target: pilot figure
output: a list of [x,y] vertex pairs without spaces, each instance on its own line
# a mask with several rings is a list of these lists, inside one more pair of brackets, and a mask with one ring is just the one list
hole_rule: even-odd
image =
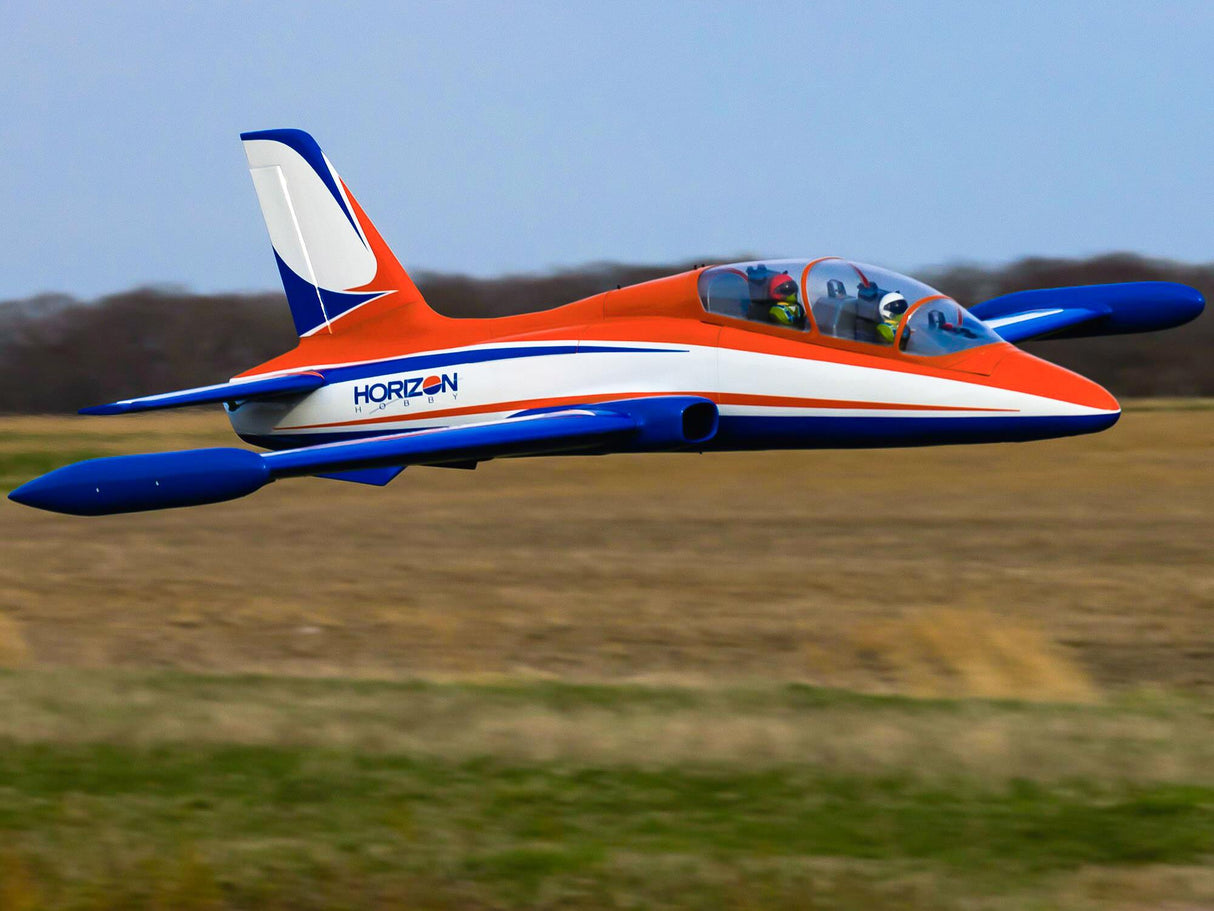
[[878,304],[878,315],[880,320],[876,326],[876,332],[879,340],[887,344],[893,344],[902,318],[905,314],[909,305],[904,296],[898,292],[888,292],[883,295]]
[[798,299],[798,285],[789,273],[775,271],[763,265],[747,267],[747,278],[751,300],[748,315],[750,319],[769,322],[778,325],[800,329],[805,327],[806,317],[804,308]]

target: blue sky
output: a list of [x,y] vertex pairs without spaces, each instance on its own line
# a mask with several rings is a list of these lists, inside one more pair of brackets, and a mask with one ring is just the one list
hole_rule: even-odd
[[407,268],[490,274],[544,270],[598,260],[660,262],[752,251],[766,256],[838,254],[906,269],[957,261],[1003,262],[1023,255],[1073,256],[1121,249],[1192,261],[1214,261],[1214,73],[1214,3],[365,3],[9,3],[0,41],[0,161],[8,178],[0,188],[0,300],[50,290],[93,296],[143,283],[180,283],[202,291],[275,288],[278,280],[237,135],[242,130],[292,126],[312,132]]

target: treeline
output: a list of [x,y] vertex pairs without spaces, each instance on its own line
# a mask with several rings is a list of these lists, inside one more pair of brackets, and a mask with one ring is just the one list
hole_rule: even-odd
[[[140,288],[87,302],[56,294],[0,303],[0,413],[69,413],[83,406],[143,394],[221,381],[287,349],[296,341],[282,293],[200,295],[176,288]],[[1120,396],[1214,395],[1214,362],[1207,353],[1214,344],[1214,318],[1205,317],[1179,330],[1154,334],[1036,343],[1027,348],[1095,379]],[[600,264],[548,274],[480,279],[457,275],[422,273],[416,279],[431,305],[450,317],[484,317],[546,309],[614,287],[644,281],[687,268],[690,264],[655,266]],[[1208,299],[1214,290],[1214,264],[1191,265],[1118,254],[1082,260],[1025,259],[1003,267],[956,266],[918,274],[966,305],[1020,289],[1147,280],[1177,281],[1199,288]]]

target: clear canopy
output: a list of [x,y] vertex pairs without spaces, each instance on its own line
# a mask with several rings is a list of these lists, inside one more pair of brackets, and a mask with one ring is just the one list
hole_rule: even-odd
[[803,275],[810,260],[769,260],[717,266],[705,271],[699,279],[699,291],[702,303],[711,312],[748,320],[804,330],[809,328],[801,285]]
[[927,299],[916,305],[910,313],[899,344],[906,353],[919,356],[933,356],[953,353],[1003,340],[996,333],[954,301],[944,297]]
[[955,302],[926,284],[887,269],[829,258],[818,260],[774,260],[724,265],[706,269],[699,279],[699,292],[703,306],[712,313],[803,331],[817,329],[822,335],[901,350],[910,355],[935,357],[999,341],[999,336]]

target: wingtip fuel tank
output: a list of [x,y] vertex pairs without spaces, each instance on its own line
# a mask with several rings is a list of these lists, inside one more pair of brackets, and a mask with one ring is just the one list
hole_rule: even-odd
[[221,447],[184,451],[108,457],[88,460],[63,467],[28,482],[12,491],[8,498],[20,504],[71,515],[94,516],[214,503],[239,498],[255,491],[273,479],[268,466],[257,452],[231,447]]

